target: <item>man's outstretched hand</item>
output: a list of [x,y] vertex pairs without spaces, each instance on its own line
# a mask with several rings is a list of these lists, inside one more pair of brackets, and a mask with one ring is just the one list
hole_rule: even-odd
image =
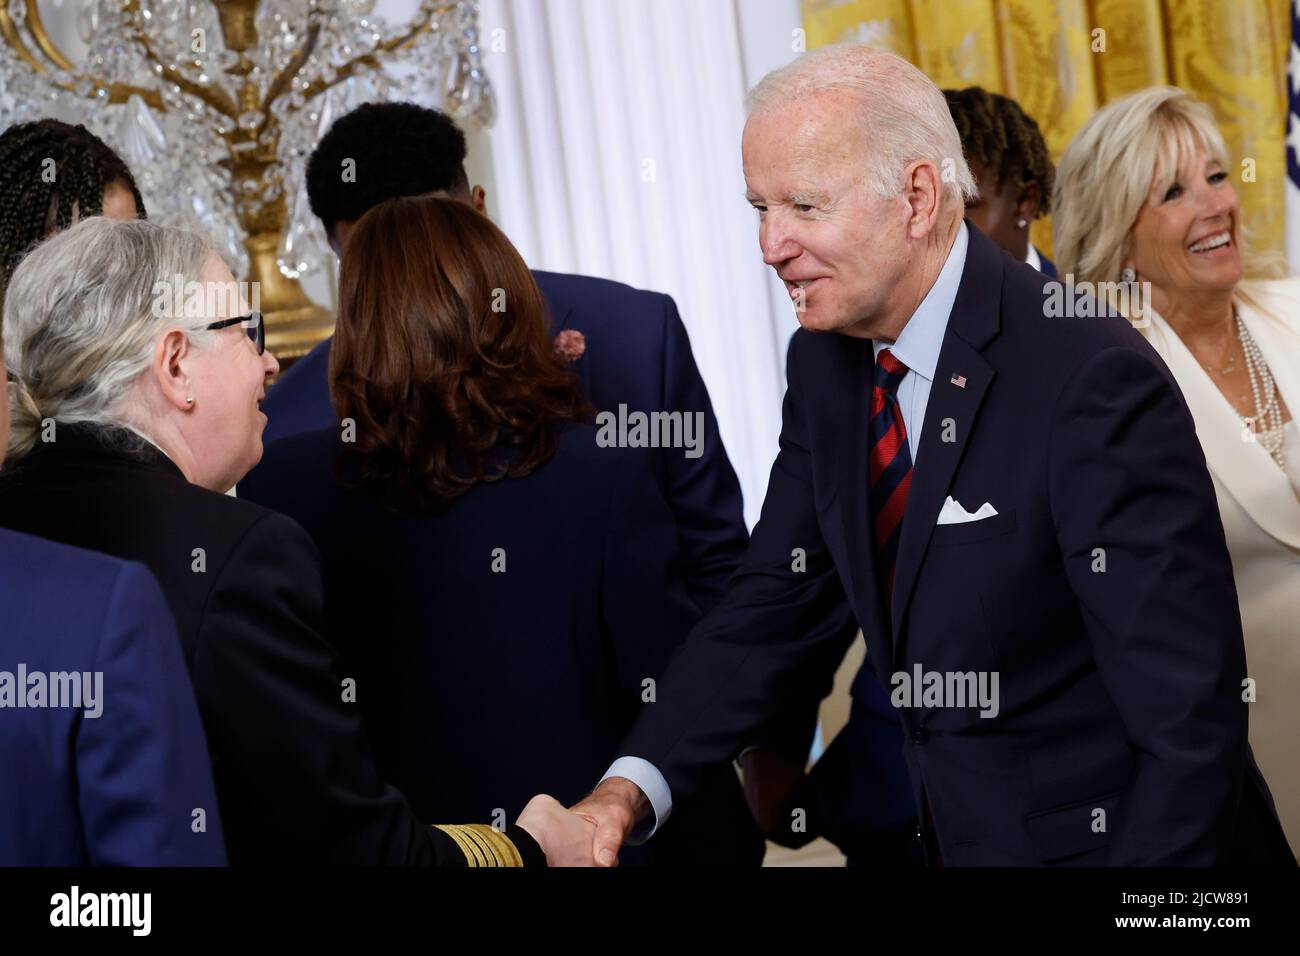
[[621,777],[610,777],[600,783],[590,795],[573,807],[572,811],[594,824],[595,830],[591,851],[596,866],[612,867],[618,865],[618,852],[634,828],[638,820],[650,812],[649,802],[644,793],[631,781]]
[[568,810],[559,802],[547,795],[537,795],[530,800],[515,823],[534,838],[545,853],[548,866],[555,867],[578,866],[593,867],[592,845],[596,827],[590,819]]

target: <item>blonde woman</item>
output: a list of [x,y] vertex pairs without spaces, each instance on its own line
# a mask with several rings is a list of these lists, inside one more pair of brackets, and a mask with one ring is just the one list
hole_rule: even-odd
[[1073,274],[1075,282],[1140,282],[1151,296],[1138,326],[1174,373],[1192,413],[1214,483],[1238,589],[1254,701],[1250,709],[1250,741],[1293,849],[1300,844],[1300,587],[1300,430],[1292,411],[1300,408],[1300,277],[1268,280],[1264,261],[1246,255],[1242,242],[1243,226],[1225,143],[1207,107],[1177,87],[1154,87],[1109,104],[1092,117],[1071,142],[1058,166],[1054,197],[1054,250],[1061,275]]

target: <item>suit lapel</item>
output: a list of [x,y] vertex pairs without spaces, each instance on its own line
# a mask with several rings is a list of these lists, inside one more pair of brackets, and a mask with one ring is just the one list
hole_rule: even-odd
[[[945,333],[930,392],[902,527],[892,599],[892,631],[896,661],[900,651],[899,640],[915,586],[939,513],[959,463],[975,431],[977,416],[996,372],[979,352],[999,331],[1003,255],[994,244],[968,223],[970,238],[962,278]],[[964,385],[954,384],[954,376],[964,377]]]
[[[979,354],[950,330],[946,334],[930,395],[903,522],[895,575],[893,602],[893,637],[898,640],[922,563],[940,511],[963,453],[970,441],[984,396],[994,376],[994,370]],[[951,383],[953,374],[966,377],[965,387],[959,387]],[[973,508],[981,502],[963,503]]]

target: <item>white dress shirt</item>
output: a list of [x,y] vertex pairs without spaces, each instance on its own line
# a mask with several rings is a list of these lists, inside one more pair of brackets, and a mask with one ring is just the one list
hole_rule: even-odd
[[1028,243],[1027,253],[1024,261],[1029,265],[1038,271],[1042,273],[1042,262],[1041,257],[1033,243]]
[[[914,468],[916,463],[920,436],[931,387],[949,318],[963,273],[969,241],[967,226],[962,222],[944,265],[926,296],[905,325],[896,342],[872,340],[875,356],[884,348],[891,348],[892,354],[909,369],[899,383],[897,395]],[[654,810],[652,819],[638,826],[626,842],[630,845],[642,844],[668,819],[672,808],[671,790],[661,772],[650,761],[634,756],[620,756],[610,766],[602,780],[617,776],[630,780],[644,792]]]

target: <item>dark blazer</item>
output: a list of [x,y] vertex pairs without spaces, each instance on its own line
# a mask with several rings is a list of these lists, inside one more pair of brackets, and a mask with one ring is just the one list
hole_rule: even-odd
[[[896,672],[999,673],[999,714],[983,719],[975,708],[902,707],[905,753],[918,809],[928,802],[943,862],[950,864],[1211,864],[1227,859],[1244,776],[1257,789],[1246,742],[1245,657],[1232,571],[1211,483],[1190,414],[1170,373],[1138,332],[1119,318],[1044,318],[1044,276],[1008,257],[970,225],[966,265],[943,342],[903,521],[890,617],[878,595],[868,491],[867,401],[873,365],[871,341],[799,331],[791,352],[780,449],[750,548],[722,603],[694,631],[662,681],[661,698],[672,703],[644,711],[620,751],[657,765],[677,798],[691,794],[701,770],[731,756],[762,720],[806,683],[805,666],[821,667],[814,624],[848,605],[864,628],[869,657],[883,688]],[[948,494],[972,510],[989,501],[998,515],[970,523],[935,526]],[[807,571],[791,571],[793,547],[806,549]]]
[[[821,836],[831,841],[846,855],[848,866],[898,867],[922,865],[923,857],[907,766],[903,756],[901,723],[870,664],[864,662],[850,686],[851,704],[849,720],[826,748],[806,777],[790,795],[780,818],[791,826],[769,836],[777,842],[792,847],[802,846]],[[798,705],[778,710],[758,734],[753,743],[781,754],[794,764],[807,761],[818,719],[819,704],[833,688],[825,667],[806,668],[809,680]],[[808,642],[819,645],[835,666],[857,635],[860,626],[846,601],[835,615],[828,616],[816,626],[825,634],[809,634]],[[792,337],[786,355],[788,379]]]
[[[512,819],[532,795],[543,791],[569,806],[585,796],[642,708],[665,706],[656,686],[671,653],[701,616],[683,586],[673,518],[656,485],[650,450],[598,447],[593,425],[565,425],[554,457],[532,474],[477,486],[439,515],[413,516],[386,511],[369,495],[343,491],[333,478],[340,432],[332,428],[275,442],[239,489],[239,494],[290,516],[308,531],[322,553],[327,637],[339,648],[344,673],[357,678],[358,700],[381,772],[407,795],[417,813],[429,819]],[[665,829],[665,845],[626,857],[625,863],[758,864],[764,849],[730,765],[710,770],[695,801],[686,800]]]
[[[421,824],[401,795],[377,775],[355,705],[346,701],[333,650],[320,633],[322,597],[318,558],[309,537],[289,519],[248,502],[191,485],[163,454],[142,441],[129,442],[121,431],[59,424],[54,443],[42,444],[0,476],[0,525],[141,562],[154,573],[173,612],[205,727],[231,864],[340,864],[463,865],[466,857],[449,834]],[[538,863],[541,850],[513,826],[506,832]]]
[[[0,693],[0,819],[0,866],[223,866],[226,861],[222,830],[202,726],[180,651],[172,617],[152,576],[142,566],[0,529],[0,669],[9,688]],[[52,693],[56,674],[87,674],[92,700],[60,700],[82,706],[18,706],[17,694],[30,703],[31,675],[42,674],[46,694]],[[18,683],[19,665],[23,665],[29,680]]]
[[[549,305],[554,332],[571,329],[583,333],[587,351],[572,365],[587,397],[598,410],[616,411],[620,403],[632,411],[703,412],[705,426],[702,456],[688,460],[679,449],[658,449],[654,457],[654,471],[676,521],[687,589],[694,601],[705,611],[717,603],[747,544],[740,487],[721,440],[708,392],[695,364],[687,334],[671,297],[602,279],[544,272],[532,273]],[[327,377],[331,339],[325,341],[289,368],[269,393],[262,407],[269,418],[265,441],[338,425],[330,400]]]

